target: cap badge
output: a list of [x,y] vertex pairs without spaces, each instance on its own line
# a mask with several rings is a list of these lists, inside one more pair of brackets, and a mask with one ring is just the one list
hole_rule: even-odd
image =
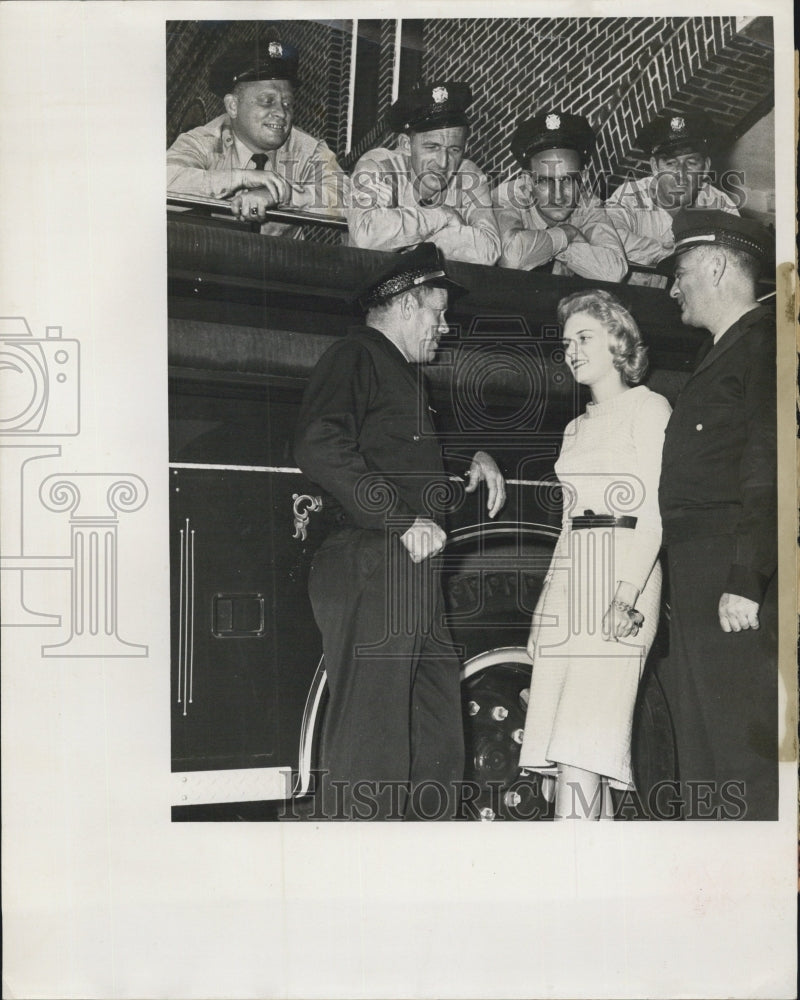
[[556,130],[560,128],[561,124],[561,117],[557,114],[553,113],[548,115],[545,120],[545,125],[548,130]]
[[444,87],[435,87],[432,91],[432,95],[433,101],[437,104],[441,104],[448,100],[449,95],[447,89]]
[[670,123],[670,127],[673,132],[680,132],[684,131],[686,127],[684,118],[677,116],[671,119]]
[[283,47],[281,43],[276,41],[271,41],[268,46],[268,53],[270,58],[277,59],[283,58]]

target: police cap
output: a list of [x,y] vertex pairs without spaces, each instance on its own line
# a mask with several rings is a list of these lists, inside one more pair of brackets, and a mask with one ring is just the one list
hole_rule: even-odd
[[769,231],[757,221],[719,210],[703,209],[682,209],[673,219],[673,231],[675,246],[671,259],[697,247],[706,245],[728,247],[746,252],[763,264],[771,260],[773,253],[773,238]]
[[391,129],[396,132],[421,132],[448,127],[463,126],[468,127],[470,123],[465,110],[472,102],[472,92],[468,84],[462,82],[434,81],[429,83],[421,83],[417,89],[399,96],[387,113],[387,121]]
[[417,287],[424,286],[440,287],[447,289],[452,297],[466,294],[467,289],[449,277],[445,269],[443,257],[438,247],[433,242],[424,242],[407,251],[400,253],[390,267],[382,273],[365,289],[357,297],[357,303],[365,311],[375,306],[384,304],[394,297]]
[[285,80],[297,87],[298,81],[299,54],[297,48],[288,43],[273,39],[268,41],[260,40],[237,44],[228,49],[212,66],[209,79],[209,86],[213,93],[220,97],[232,92],[237,83],[267,80]]
[[665,113],[647,123],[637,137],[637,145],[646,155],[655,157],[696,152],[706,156],[720,144],[720,130],[710,115],[702,110],[687,112]]
[[595,141],[595,135],[586,118],[582,116],[562,113],[557,111],[546,111],[521,122],[517,127],[511,138],[511,151],[523,169],[528,171],[531,156],[544,150],[556,148],[572,149],[578,152],[585,162],[593,149]]

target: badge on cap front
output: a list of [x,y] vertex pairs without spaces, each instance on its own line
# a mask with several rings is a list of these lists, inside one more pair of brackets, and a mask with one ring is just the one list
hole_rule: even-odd
[[441,104],[448,100],[448,90],[444,87],[437,87],[433,89],[432,94],[433,101],[437,104]]
[[556,130],[560,128],[561,123],[561,119],[559,115],[554,113],[548,115],[545,120],[545,125],[548,130]]
[[675,116],[671,119],[670,123],[670,127],[673,132],[680,132],[684,131],[686,127],[684,118]]
[[273,41],[269,43],[268,49],[268,53],[271,58],[278,59],[283,58],[283,48],[280,42]]

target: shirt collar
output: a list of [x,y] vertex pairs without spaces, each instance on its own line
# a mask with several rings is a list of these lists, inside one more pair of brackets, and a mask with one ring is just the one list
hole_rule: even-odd
[[[231,129],[231,134],[233,138],[233,144],[239,160],[240,166],[244,168],[248,168],[250,164],[253,153],[235,134]],[[266,153],[269,166],[274,167],[274,158],[273,160],[274,151],[270,151]]]

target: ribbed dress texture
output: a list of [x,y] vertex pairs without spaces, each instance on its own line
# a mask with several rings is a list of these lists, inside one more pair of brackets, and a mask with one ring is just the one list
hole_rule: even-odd
[[[657,558],[661,540],[658,488],[664,432],[671,411],[667,400],[640,385],[600,403],[589,403],[586,412],[568,424],[555,470],[564,492],[563,525],[535,615],[536,646],[520,766],[552,774],[556,763],[569,764],[607,777],[614,788],[632,788],[631,739],[633,712],[643,667],[657,628],[662,574]],[[604,637],[603,619],[621,579],[641,590],[636,606],[646,619],[637,636],[615,642]],[[570,518],[587,512],[637,517],[636,528],[570,529]]]

